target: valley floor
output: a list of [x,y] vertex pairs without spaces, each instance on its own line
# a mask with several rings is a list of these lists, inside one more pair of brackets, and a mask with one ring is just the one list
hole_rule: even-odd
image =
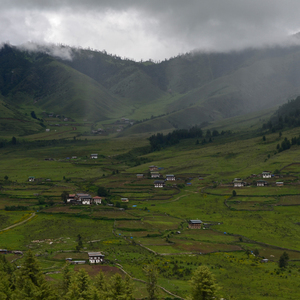
[[[174,294],[186,299],[190,290],[189,281],[194,270],[200,265],[207,265],[216,277],[221,289],[219,295],[227,299],[299,299],[300,257],[300,163],[299,146],[294,146],[287,151],[276,153],[276,144],[282,139],[275,133],[267,136],[266,142],[259,137],[242,140],[219,140],[203,145],[197,145],[195,140],[187,140],[161,151],[144,154],[135,149],[146,145],[147,141],[103,138],[96,140],[71,140],[52,145],[41,146],[37,142],[33,148],[30,144],[0,148],[1,171],[0,212],[0,249],[26,251],[31,248],[37,256],[48,279],[55,284],[62,278],[61,270],[67,258],[88,261],[87,251],[100,251],[105,254],[105,263],[101,265],[73,265],[73,269],[84,268],[93,278],[101,268],[109,277],[122,269],[136,279],[147,280],[142,268],[152,263],[159,268],[159,285]],[[61,197],[64,191],[70,194],[86,192],[96,197],[99,187],[104,187],[109,193],[104,202],[115,205],[66,205]],[[174,174],[177,181],[166,183],[165,188],[155,188],[153,184],[155,179],[149,178],[149,165],[157,165],[161,175]],[[258,187],[255,182],[262,179],[251,175],[277,169],[281,177],[268,179],[268,186]],[[135,298],[141,298],[147,295],[145,284],[136,281]],[[284,251],[289,255],[289,262],[287,268],[279,268],[278,261]],[[188,220],[198,220],[203,222],[201,229],[189,229]],[[22,266],[22,256],[9,252],[7,258]],[[237,176],[248,184],[239,188],[233,187],[232,182]],[[296,130],[286,132],[285,136],[291,137],[300,133]],[[82,237],[83,247],[78,252],[78,234]],[[161,298],[174,297],[161,290]],[[98,153],[98,159],[89,159],[91,153]],[[285,182],[283,186],[275,186],[278,180]],[[35,176],[35,181],[29,183],[28,176]],[[120,198],[128,198],[129,202],[122,203]],[[137,178],[137,174],[144,174],[144,178]]]

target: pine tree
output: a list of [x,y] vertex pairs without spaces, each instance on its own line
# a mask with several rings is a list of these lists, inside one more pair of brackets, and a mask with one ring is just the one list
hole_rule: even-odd
[[32,251],[30,250],[26,253],[24,262],[22,266],[18,271],[14,272],[15,284],[15,290],[14,294],[13,299],[19,300],[23,299],[38,300],[42,299],[45,300],[53,300],[57,299],[57,295],[52,289],[42,273],[39,265]]
[[203,300],[214,299],[219,288],[213,275],[207,266],[201,266],[199,267],[198,267],[190,281],[192,287],[191,294],[191,300]]
[[13,290],[12,291],[13,286],[11,282],[10,277],[6,272],[2,271],[0,271],[0,299],[11,299],[11,297]]
[[259,251],[256,247],[255,250],[253,252],[256,257],[259,256]]
[[69,265],[66,265],[63,269],[63,279],[62,284],[63,294],[66,294],[67,292],[71,281],[72,275],[70,271]]
[[108,290],[108,284],[104,275],[102,271],[100,269],[100,271],[95,278],[95,286],[100,293],[102,294],[106,294]]
[[37,119],[36,115],[34,111],[31,111],[31,117],[35,119]]
[[41,277],[43,277],[41,271],[40,267],[32,251],[30,249],[26,254],[24,264],[23,263],[21,270],[20,268],[21,276],[24,278],[28,278],[34,285],[39,286]]
[[61,195],[61,199],[65,202],[63,203],[67,203],[67,199],[69,198],[69,193],[67,191],[63,191]]
[[286,268],[288,264],[289,256],[287,252],[284,252],[280,257],[279,261],[278,263],[280,268]]
[[251,253],[251,252],[248,248],[247,250],[246,248],[245,253],[247,255],[248,259],[249,257]]
[[157,299],[158,288],[157,283],[158,271],[156,266],[152,265],[149,265],[144,268],[144,272],[146,273],[147,280],[147,284],[148,300],[153,300]]
[[125,278],[124,282],[125,286],[125,294],[124,296],[125,300],[134,300],[133,293],[133,284],[131,278],[127,275]]
[[125,285],[120,274],[116,273],[111,279],[110,286],[110,295],[112,299],[117,299],[115,300],[122,299],[123,299],[123,295],[125,294]]
[[69,286],[68,291],[65,297],[66,300],[73,300],[78,299],[82,300],[84,299],[88,300],[91,299],[91,295],[93,294],[95,300],[95,295],[97,300],[97,293],[93,287],[90,283],[90,278],[86,271],[84,269],[80,269],[77,273],[72,275]]
[[15,271],[15,267],[9,262],[7,260],[5,256],[4,255],[0,255],[0,271],[2,271],[10,275]]
[[77,236],[78,245],[77,243],[76,249],[78,252],[83,248],[83,244],[81,235],[79,233]]

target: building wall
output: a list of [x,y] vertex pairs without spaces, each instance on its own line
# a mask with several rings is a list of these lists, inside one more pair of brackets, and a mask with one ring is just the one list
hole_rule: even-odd
[[267,175],[265,174],[264,173],[263,178],[271,178],[271,174]]
[[165,186],[161,184],[155,184],[154,186],[157,188],[163,188]]
[[192,229],[201,229],[202,224],[189,224],[189,228]]

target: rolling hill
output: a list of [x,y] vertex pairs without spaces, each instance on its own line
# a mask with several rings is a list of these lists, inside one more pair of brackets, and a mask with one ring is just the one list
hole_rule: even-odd
[[27,112],[34,110],[39,113],[46,111],[70,117],[77,120],[87,119],[92,122],[113,122],[122,117],[133,119],[139,122],[129,129],[129,133],[151,132],[159,130],[190,127],[245,114],[271,108],[299,95],[300,91],[300,46],[254,49],[249,49],[238,52],[222,53],[189,53],[157,63],[151,62],[136,62],[98,51],[69,48],[72,59],[68,60],[48,55],[45,51],[29,51],[5,44],[0,51],[0,89],[3,101]]

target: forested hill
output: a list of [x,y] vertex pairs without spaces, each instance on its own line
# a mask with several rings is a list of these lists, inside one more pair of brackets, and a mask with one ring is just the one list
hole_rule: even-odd
[[288,102],[279,107],[279,108],[270,119],[267,123],[263,124],[263,129],[268,129],[274,132],[275,131],[280,130],[284,128],[291,127],[299,127],[300,125],[300,97],[299,95],[296,99],[288,101]]
[[[57,46],[54,52],[43,49],[31,51],[4,44],[0,51],[0,98],[6,103],[23,109],[27,107],[37,112],[45,111],[67,116],[77,119],[88,119],[93,122],[114,121],[122,117],[140,121],[130,129],[130,133],[145,132],[155,132],[166,129],[188,128],[212,121],[239,115],[284,103],[289,98],[300,94],[300,47],[255,49],[226,53],[187,53],[161,62],[143,61],[137,62],[98,51],[79,49],[63,46]],[[68,59],[62,57],[60,53],[68,53]]]

